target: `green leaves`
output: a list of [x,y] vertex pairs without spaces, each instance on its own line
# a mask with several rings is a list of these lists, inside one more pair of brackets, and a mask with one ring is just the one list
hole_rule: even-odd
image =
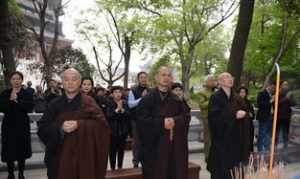
[[[262,3],[261,1],[257,1],[255,11],[251,32],[248,43],[246,55],[245,68],[245,74],[253,76],[257,80],[261,82],[263,81],[266,75],[270,70],[272,66],[272,59],[276,53],[279,47],[281,41],[282,35],[282,24],[284,15],[288,14],[288,20],[287,39],[288,43],[284,54],[279,61],[282,68],[284,74],[289,74],[291,73],[297,75],[292,71],[296,71],[293,69],[299,69],[296,64],[299,64],[292,61],[300,58],[296,55],[298,50],[297,45],[300,39],[300,33],[297,37],[293,35],[300,29],[299,20],[299,14],[297,14],[297,5],[298,1],[290,0],[292,1],[283,0],[279,0],[275,2]],[[292,7],[289,3],[293,3]],[[290,2],[287,4],[285,3]]]
[[71,67],[76,68],[80,72],[82,76],[92,77],[94,72],[95,72],[95,67],[91,64],[88,61],[86,57],[82,52],[82,51],[78,49],[74,49],[71,47],[67,47],[69,48],[60,49],[55,55],[53,59],[54,61],[54,72],[58,74],[59,74],[65,70],[66,69]]

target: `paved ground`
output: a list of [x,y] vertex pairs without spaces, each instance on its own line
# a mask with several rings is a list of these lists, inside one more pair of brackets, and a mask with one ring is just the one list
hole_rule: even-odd
[[[200,179],[208,179],[211,177],[206,169],[206,166],[204,160],[204,155],[201,153],[192,153],[194,154],[190,154],[190,161],[200,165],[202,169],[200,173]],[[26,178],[29,179],[47,179],[46,177],[46,173],[45,169],[37,169],[35,170],[29,170],[25,171]],[[300,173],[300,163],[294,163],[286,166],[285,171],[285,179],[291,179],[298,173]],[[129,168],[132,167],[131,161],[132,157],[131,152],[127,152],[125,156],[125,160],[124,165],[125,168]],[[1,172],[0,175],[0,179],[6,179],[7,173],[5,172]]]

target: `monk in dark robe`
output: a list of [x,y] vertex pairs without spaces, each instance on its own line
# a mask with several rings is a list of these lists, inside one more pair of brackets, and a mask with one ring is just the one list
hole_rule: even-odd
[[137,131],[140,138],[141,146],[141,150],[140,157],[142,165],[144,179],[188,179],[188,150],[187,139],[190,117],[189,111],[185,109],[184,103],[175,95],[171,92],[170,88],[172,77],[169,68],[165,67],[161,67],[156,75],[157,87],[150,91],[140,102],[137,108]]
[[244,123],[243,122],[247,116],[246,108],[244,103],[242,99],[231,90],[233,83],[233,79],[230,73],[222,73],[219,77],[218,82],[220,86],[220,89],[212,95],[209,102],[208,111],[208,118],[209,126],[211,133],[212,137],[212,141],[209,154],[208,159],[207,169],[211,172],[211,179],[232,179],[231,171],[234,167],[238,167],[240,163],[244,161],[245,159],[244,147],[247,142],[243,141],[241,136]]
[[63,82],[65,93],[63,96],[59,97],[51,102],[40,121],[38,123],[38,135],[46,147],[45,161],[47,168],[47,174],[49,179],[104,179],[106,173],[109,143],[110,130],[102,111],[98,106],[93,98],[89,96],[79,93],[80,89],[81,77],[77,70],[70,68],[63,73]]

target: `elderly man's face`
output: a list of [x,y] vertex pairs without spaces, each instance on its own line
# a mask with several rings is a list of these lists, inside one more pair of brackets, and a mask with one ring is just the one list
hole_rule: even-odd
[[66,92],[67,93],[72,94],[70,93],[75,93],[79,91],[81,83],[80,76],[80,74],[78,72],[71,70],[67,71],[65,71],[63,75],[63,86]]
[[171,83],[173,78],[172,79],[171,71],[167,68],[162,68],[162,70],[161,68],[156,76],[156,80],[158,85],[164,87],[169,87]]
[[234,81],[233,76],[232,78],[231,74],[227,73],[223,73],[219,78],[219,83],[221,87],[225,87],[229,88],[233,87]]

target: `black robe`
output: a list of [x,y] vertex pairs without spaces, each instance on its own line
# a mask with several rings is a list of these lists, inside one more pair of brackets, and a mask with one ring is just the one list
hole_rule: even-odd
[[243,132],[245,121],[247,119],[236,119],[236,114],[238,110],[242,110],[247,111],[244,101],[240,97],[233,93],[232,92],[229,99],[224,91],[225,90],[220,89],[212,95],[209,102],[208,111],[208,118],[209,126],[211,133],[212,137],[212,141],[209,155],[208,159],[207,168],[211,173],[229,173],[231,169],[239,165],[239,163],[243,161],[246,155],[249,155],[249,147],[246,154],[244,151],[247,141],[244,141]]
[[[161,92],[157,89],[153,89],[150,93],[141,100],[137,108],[137,131],[140,138],[141,146],[141,152],[140,156],[143,169],[143,173],[144,179],[188,179],[188,151],[187,138],[190,119],[189,108],[178,98],[169,91],[163,99],[161,96]],[[173,141],[170,140],[170,130],[166,130],[164,127],[164,117],[173,117],[175,121],[175,127],[173,130]]]
[[32,111],[34,104],[33,100],[33,96],[25,90],[21,89],[17,96],[17,102],[10,100],[10,96],[13,89],[9,89],[2,92],[0,96],[0,111],[4,113],[4,117],[2,123],[1,130],[2,144],[1,157],[3,162],[22,160],[26,159],[31,157],[32,153],[31,145],[30,128],[30,121],[29,117],[27,113]]

